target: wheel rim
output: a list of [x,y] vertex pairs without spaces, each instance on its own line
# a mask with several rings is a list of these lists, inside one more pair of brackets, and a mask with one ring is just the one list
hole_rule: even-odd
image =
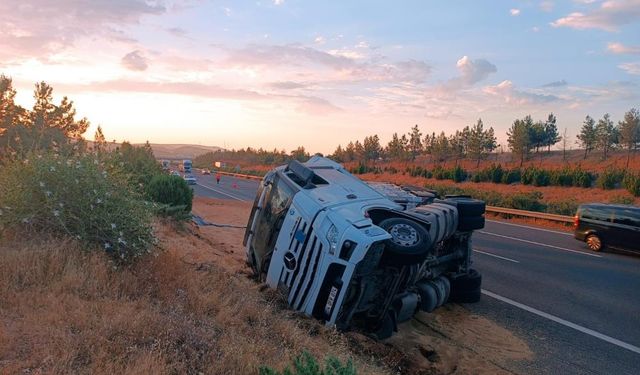
[[597,251],[601,249],[602,244],[600,239],[596,236],[590,236],[587,240],[587,244],[590,249],[594,251]]
[[405,224],[397,224],[392,226],[390,230],[390,234],[392,235],[392,241],[397,244],[406,247],[414,245],[418,242],[419,238],[417,231],[412,226]]

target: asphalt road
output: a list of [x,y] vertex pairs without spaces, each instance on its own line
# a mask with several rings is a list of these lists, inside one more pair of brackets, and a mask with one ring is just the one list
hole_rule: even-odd
[[[488,318],[509,329],[516,335],[527,342],[535,354],[534,361],[509,363],[508,369],[525,374],[640,374],[640,257],[606,252],[598,254],[588,251],[585,246],[566,233],[488,220],[485,229],[474,234],[474,266],[483,276],[483,298],[479,303],[464,305],[472,312]],[[218,186],[213,176],[196,175],[199,183],[194,187],[195,194],[209,197],[253,201],[257,188],[257,181],[223,176]]]

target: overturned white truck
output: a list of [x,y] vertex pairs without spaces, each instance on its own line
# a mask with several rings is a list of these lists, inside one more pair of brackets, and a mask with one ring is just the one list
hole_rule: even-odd
[[340,165],[328,159],[316,156],[303,164],[295,161],[270,171],[260,184],[244,237],[248,263],[260,280],[286,293],[290,307],[344,330],[354,329],[370,333],[381,339],[391,336],[397,329],[397,324],[410,319],[419,310],[430,312],[449,300],[460,302],[477,302],[480,297],[481,276],[471,266],[471,239],[473,230],[484,227],[485,202],[459,196],[441,200],[420,192],[411,193],[385,185],[368,185],[349,173]]

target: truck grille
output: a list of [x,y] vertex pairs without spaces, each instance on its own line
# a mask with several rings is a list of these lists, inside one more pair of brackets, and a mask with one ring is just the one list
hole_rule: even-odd
[[307,223],[299,223],[297,232],[304,233],[304,239],[300,241],[302,236],[298,235],[294,235],[291,241],[289,250],[295,254],[297,262],[296,268],[293,271],[285,273],[283,283],[288,286],[289,294],[288,302],[290,306],[298,311],[302,308],[314,282],[323,246],[321,239],[317,236],[312,226],[307,227]]

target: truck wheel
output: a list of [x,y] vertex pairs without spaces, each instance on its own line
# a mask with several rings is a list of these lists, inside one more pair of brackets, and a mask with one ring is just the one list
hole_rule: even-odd
[[589,249],[596,252],[600,252],[603,248],[604,246],[602,241],[600,237],[595,234],[589,234],[586,239],[586,243]]
[[473,217],[480,216],[484,215],[486,209],[486,205],[484,201],[479,200],[465,197],[451,197],[444,200],[438,200],[437,203],[443,203],[453,205],[457,207],[460,218],[465,217]]
[[485,224],[485,219],[483,216],[467,217],[463,216],[459,218],[458,227],[458,231],[471,231],[480,229],[484,228]]
[[399,265],[414,264],[423,260],[431,247],[431,239],[426,229],[419,224],[411,220],[403,218],[390,218],[382,221],[378,224],[380,227],[391,234],[392,238],[386,241],[385,249],[382,261],[388,264],[395,264]]
[[467,274],[453,279],[451,279],[451,284],[450,299],[452,302],[463,303],[475,303],[480,301],[482,277],[475,269],[470,269]]

